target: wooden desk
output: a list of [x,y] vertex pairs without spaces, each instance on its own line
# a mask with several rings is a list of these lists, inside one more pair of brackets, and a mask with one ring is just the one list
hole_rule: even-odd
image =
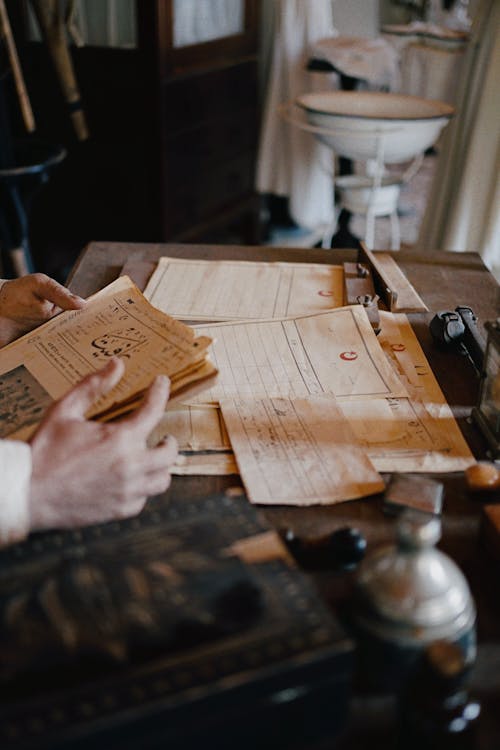
[[[477,397],[478,381],[473,369],[465,357],[436,350],[427,326],[435,311],[455,308],[459,303],[472,306],[481,323],[499,316],[500,288],[476,254],[434,253],[419,257],[402,251],[393,255],[430,309],[430,313],[409,316],[424,351],[467,440],[477,459],[484,457],[485,444],[473,425],[466,420]],[[495,571],[477,542],[481,505],[467,494],[462,474],[444,474],[439,477],[445,487],[442,549],[453,557],[468,578],[478,609],[478,629],[479,651],[471,686],[483,701],[480,748],[489,749],[500,735],[500,598],[498,594],[499,570]],[[354,251],[306,250],[257,247],[184,245],[151,245],[99,242],[90,244],[79,259],[69,279],[71,289],[84,297],[115,279],[126,262],[153,263],[162,255],[210,259],[233,259],[331,263],[354,260]],[[381,513],[381,498],[349,502],[330,507],[298,508],[266,508],[265,515],[277,529],[289,528],[306,535],[324,534],[346,525],[355,526],[367,537],[369,548],[393,539],[393,522]],[[392,730],[393,706],[391,700],[366,696],[353,701],[351,722],[336,748],[361,748],[364,740],[370,739],[370,748],[385,747]],[[168,496],[199,498],[241,483],[238,477],[174,477]],[[349,577],[345,574],[322,574],[314,577],[331,606],[341,614],[349,587]]]

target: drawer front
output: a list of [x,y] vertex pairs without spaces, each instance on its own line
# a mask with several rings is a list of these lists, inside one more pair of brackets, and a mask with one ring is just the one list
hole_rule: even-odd
[[188,175],[197,179],[204,172],[215,168],[219,165],[241,154],[257,148],[257,135],[258,131],[255,114],[249,110],[241,114],[220,119],[211,123],[177,135],[166,141],[164,169],[168,181],[180,182]]
[[194,224],[214,218],[217,213],[229,208],[253,191],[254,181],[255,153],[251,151],[237,156],[209,170],[196,174],[185,173],[181,181],[175,182],[168,181],[164,196],[165,236],[168,238],[192,228]]
[[257,64],[251,61],[207,73],[177,79],[165,84],[161,92],[163,112],[164,131],[169,135],[185,131],[239,112],[251,110],[257,112],[258,104]]

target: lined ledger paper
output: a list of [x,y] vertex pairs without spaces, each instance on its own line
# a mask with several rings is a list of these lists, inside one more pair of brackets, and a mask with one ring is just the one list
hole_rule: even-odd
[[407,395],[405,388],[392,365],[388,361],[376,338],[363,306],[349,306],[322,313],[281,320],[224,323],[196,327],[196,331],[213,339],[211,358],[219,373],[216,384],[191,403],[216,402],[227,396],[255,397],[274,396],[292,397],[333,394],[339,399],[395,397]]
[[262,262],[197,260],[162,257],[144,292],[145,296],[155,307],[175,317],[188,321],[211,321],[280,318],[292,316],[307,312],[318,312],[343,306],[343,266],[315,264]]
[[221,408],[247,495],[252,503],[297,505],[330,504],[384,491],[384,483],[357,442],[344,416],[332,396],[291,400],[282,398],[268,399],[226,399],[221,401]]

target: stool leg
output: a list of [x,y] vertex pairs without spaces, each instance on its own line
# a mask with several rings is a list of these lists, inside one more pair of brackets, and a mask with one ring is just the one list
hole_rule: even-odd
[[25,248],[21,246],[22,247],[10,248],[9,253],[12,267],[16,277],[21,277],[33,273],[34,270],[32,265],[28,265],[28,259]]
[[397,215],[397,209],[390,214],[391,232],[391,250],[400,250],[400,228],[398,214]]
[[323,248],[331,249],[331,245],[333,237],[337,228],[339,215],[340,215],[340,210],[335,210],[334,218],[330,225],[328,226],[323,235],[321,246]]
[[27,210],[19,190],[16,186],[11,185],[1,193],[2,203],[1,231],[2,237],[2,251],[5,264],[18,277],[34,272],[34,266],[30,250]]
[[372,211],[368,211],[366,215],[366,219],[365,240],[368,249],[373,249],[374,241],[374,231],[375,215]]

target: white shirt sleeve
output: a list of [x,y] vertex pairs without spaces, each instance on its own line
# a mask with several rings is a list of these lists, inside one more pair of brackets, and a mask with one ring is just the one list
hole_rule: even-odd
[[32,467],[31,448],[28,444],[18,441],[0,440],[0,547],[22,540],[28,535],[30,522],[29,515],[29,492]]
[[[31,458],[31,449],[29,445],[18,441],[0,440],[0,547],[21,540],[29,534],[29,491],[32,467]],[[0,279],[0,290],[7,280]]]

